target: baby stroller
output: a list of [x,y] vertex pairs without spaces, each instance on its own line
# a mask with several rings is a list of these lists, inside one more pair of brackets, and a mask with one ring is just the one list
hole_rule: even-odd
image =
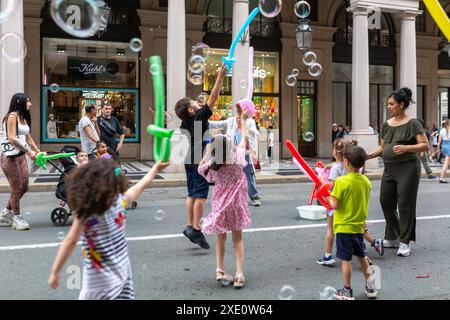
[[[52,211],[50,216],[52,223],[56,226],[64,226],[67,222],[70,215],[71,217],[71,211],[66,209],[65,206],[67,202],[65,179],[66,175],[73,169],[76,167],[76,157],[74,156],[72,157],[59,159],[64,168],[64,171],[60,170],[57,165],[50,161],[48,161],[54,168],[61,172],[61,175],[55,192],[55,196],[60,200],[60,205]],[[73,152],[77,154],[81,151],[78,147],[66,145],[61,149],[61,153],[71,153]]]

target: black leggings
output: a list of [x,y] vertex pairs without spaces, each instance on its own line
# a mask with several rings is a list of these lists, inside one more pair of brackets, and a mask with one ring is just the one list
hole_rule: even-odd
[[[411,241],[416,241],[415,229],[416,225],[416,210],[417,194],[420,180],[421,166],[419,159],[400,163],[384,163],[385,167],[381,183],[380,194],[380,201],[386,222],[385,235],[385,239],[390,240],[400,239],[401,242],[407,244]],[[397,214],[397,205],[399,211]]]

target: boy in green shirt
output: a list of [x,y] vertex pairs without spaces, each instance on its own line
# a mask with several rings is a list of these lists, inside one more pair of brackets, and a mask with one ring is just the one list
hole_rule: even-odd
[[376,298],[377,292],[373,280],[370,279],[371,273],[368,262],[365,257],[364,246],[364,230],[367,217],[370,197],[371,184],[367,177],[358,172],[364,165],[366,157],[366,152],[361,147],[355,146],[351,146],[344,151],[344,166],[348,173],[347,175],[337,178],[331,195],[328,199],[332,208],[334,209],[334,220],[333,227],[336,238],[337,257],[342,260],[342,268],[344,288],[337,291],[335,298],[342,300],[354,300],[353,293],[351,287],[351,276],[352,272],[351,261],[353,255],[357,256],[364,274],[366,281],[365,292],[368,298]]

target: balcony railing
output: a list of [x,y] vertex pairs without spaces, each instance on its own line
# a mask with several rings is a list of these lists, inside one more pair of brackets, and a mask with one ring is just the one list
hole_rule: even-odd
[[[276,38],[280,34],[277,22],[259,21],[253,21],[250,25],[250,36],[253,37]],[[208,17],[206,24],[206,33],[215,34],[232,34],[232,19],[225,19],[218,17]]]

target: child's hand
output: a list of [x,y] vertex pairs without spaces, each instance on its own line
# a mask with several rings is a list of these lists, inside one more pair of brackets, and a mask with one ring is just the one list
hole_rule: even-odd
[[56,289],[59,287],[59,282],[60,278],[59,274],[52,272],[48,280],[48,283],[51,288]]
[[158,171],[160,171],[164,169],[170,165],[170,161],[165,163],[161,161],[159,161],[154,165],[157,167]]

